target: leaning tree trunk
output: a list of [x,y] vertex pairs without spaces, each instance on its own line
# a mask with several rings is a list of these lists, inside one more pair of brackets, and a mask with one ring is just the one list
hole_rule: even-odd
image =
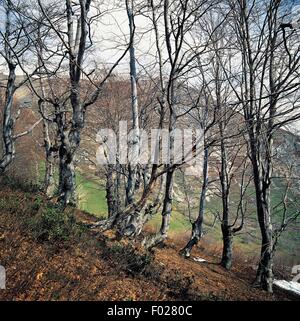
[[147,249],[151,248],[159,244],[165,240],[167,238],[170,225],[171,215],[172,211],[173,197],[174,169],[170,169],[167,173],[166,178],[166,185],[164,201],[163,200],[162,221],[161,226],[159,232],[155,235],[148,238],[145,238],[142,243]]
[[146,218],[153,207],[155,207],[152,202],[149,205],[148,201],[153,194],[157,181],[156,173],[157,171],[157,165],[153,165],[151,177],[150,181],[148,185],[144,191],[142,196],[140,200],[135,204],[133,204],[125,209],[122,213],[119,213],[114,223],[114,225],[122,236],[131,237],[135,237],[139,235],[142,230],[147,219]]
[[12,63],[7,64],[9,68],[9,72],[5,97],[4,111],[3,116],[3,126],[2,130],[3,140],[3,147],[4,152],[2,157],[0,161],[0,174],[4,172],[8,166],[12,161],[14,157],[15,152],[13,135],[14,121],[12,116],[13,98],[15,90],[15,85],[16,77],[15,72],[16,66]]
[[190,239],[185,247],[180,251],[182,255],[183,255],[187,258],[190,257],[193,247],[198,244],[203,234],[203,224],[205,208],[206,197],[208,186],[208,169],[209,153],[209,149],[205,147],[204,153],[203,176],[203,182],[201,191],[199,209],[199,213],[197,218],[195,222],[193,222],[192,227],[192,231]]
[[[114,228],[117,230],[120,236],[130,237],[134,237],[139,235],[144,225],[144,217],[147,216],[152,207],[147,203],[150,198],[154,192],[157,180],[157,165],[152,165],[152,172],[150,181],[147,187],[144,191],[139,201],[133,204],[128,206],[122,210],[120,209],[120,205],[121,204],[117,203],[117,210],[108,219],[102,220],[90,226],[92,228],[96,227],[103,231]],[[119,198],[116,199],[119,200]]]
[[[261,171],[261,177],[257,175],[260,179],[260,183],[256,178],[255,183],[257,194],[258,219],[261,231],[262,239],[261,252],[261,256],[257,272],[256,283],[260,284],[263,289],[269,293],[273,293],[273,257],[275,253],[274,239],[272,223],[271,194],[271,179],[273,171],[273,142],[274,144],[273,136],[274,126],[277,109],[277,99],[275,95],[277,88],[275,79],[276,77],[276,66],[274,54],[276,43],[276,34],[271,38],[270,55],[270,61],[269,76],[270,90],[271,94],[269,100],[269,116],[267,130],[267,139],[262,140],[266,144],[265,148],[264,157],[263,171]],[[257,173],[259,166],[254,166]]]
[[147,187],[147,186],[149,183],[151,177],[150,164],[146,164],[142,170],[143,181],[144,191]]

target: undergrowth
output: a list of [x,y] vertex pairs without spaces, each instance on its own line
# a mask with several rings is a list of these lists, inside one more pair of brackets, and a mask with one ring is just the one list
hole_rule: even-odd
[[[54,204],[46,204],[46,206],[42,206],[38,209],[36,214],[32,217],[28,219],[27,224],[29,230],[34,238],[35,239],[40,242],[48,242],[53,244],[57,243],[66,242],[73,238],[78,237],[84,232],[84,226],[76,223],[76,220],[71,210],[61,211],[60,207]],[[40,206],[40,200],[36,199],[32,206],[36,209]]]

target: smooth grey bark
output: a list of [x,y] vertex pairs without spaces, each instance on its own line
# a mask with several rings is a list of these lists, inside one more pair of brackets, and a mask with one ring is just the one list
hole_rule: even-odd
[[227,153],[223,136],[224,130],[222,121],[220,125],[221,137],[221,165],[220,178],[222,194],[222,221],[221,226],[223,242],[223,249],[222,254],[221,265],[228,270],[232,267],[232,255],[233,254],[232,243],[233,235],[232,228],[229,222],[229,201],[230,185],[228,177],[228,170],[227,168],[228,164]]
[[157,180],[156,171],[157,173],[157,165],[152,165],[152,172],[150,181],[147,187],[143,192],[142,196],[138,202],[126,207],[124,210],[119,210],[113,213],[114,214],[107,219],[92,225],[91,227],[99,227],[103,231],[113,228],[116,228],[118,232],[121,236],[131,237],[135,237],[140,234],[145,222],[144,218],[153,210],[152,204],[148,204],[147,202],[151,195],[153,195]]
[[[81,100],[81,83],[83,63],[87,47],[87,36],[89,31],[88,24],[90,23],[88,17],[91,1],[89,0],[80,0],[78,4],[78,16],[74,15],[73,6],[75,5],[69,0],[65,1],[66,32],[61,37],[61,30],[56,27],[51,20],[42,2],[38,0],[38,4],[43,18],[47,20],[54,34],[56,34],[61,41],[62,45],[65,49],[65,53],[68,58],[69,88],[68,99],[63,98],[62,100],[55,96],[49,99],[55,110],[55,117],[54,121],[57,127],[57,135],[59,163],[59,174],[58,193],[60,205],[64,208],[69,204],[74,205],[77,203],[76,194],[76,186],[74,162],[75,155],[80,143],[81,137],[81,132],[84,127],[84,123],[86,107]],[[91,103],[99,96],[99,90],[94,94]],[[66,39],[62,39],[66,36]]]
[[[57,24],[48,13],[47,5],[38,0],[39,9],[41,10],[42,16],[47,22],[47,26],[52,30],[52,34],[56,35],[59,42],[56,53],[59,61],[55,72],[56,74],[61,68],[66,57],[68,60],[68,68],[69,76],[66,93],[61,97],[57,97],[54,92],[51,97],[47,97],[47,101],[51,103],[55,109],[55,121],[57,125],[57,132],[59,163],[59,181],[58,192],[60,205],[64,208],[69,204],[76,204],[76,191],[75,168],[74,164],[75,156],[81,141],[81,133],[85,123],[85,116],[87,107],[95,103],[102,91],[104,85],[120,62],[125,56],[129,49],[129,45],[124,52],[111,67],[103,79],[97,83],[92,80],[92,75],[95,70],[87,73],[84,62],[87,52],[93,45],[91,30],[91,25],[95,20],[99,12],[93,17],[89,17],[90,8],[93,2],[90,0],[80,0],[76,3],[69,0],[64,1],[65,7],[61,21],[66,24],[65,29],[61,27],[61,23]],[[85,85],[88,80],[95,89],[87,93],[82,89],[82,75],[85,75]]]
[[152,237],[146,238],[143,240],[142,245],[149,249],[156,246],[161,243],[167,238],[170,225],[171,215],[172,211],[173,197],[173,192],[174,174],[174,170],[169,170],[166,175],[166,179],[165,194],[163,203],[162,216],[162,220],[160,229],[158,233]]
[[[271,206],[271,180],[273,169],[272,159],[273,147],[273,131],[274,117],[276,109],[276,102],[271,96],[270,101],[270,115],[267,132],[267,143],[265,146],[265,150],[260,152],[261,154],[256,153],[259,151],[257,145],[262,146],[263,142],[259,141],[254,141],[250,143],[251,149],[251,159],[253,168],[255,189],[256,193],[257,213],[262,238],[261,243],[261,255],[254,284],[260,286],[265,290],[271,293],[273,292],[273,268],[274,246]],[[262,167],[262,161],[263,163],[263,170]],[[252,131],[251,134],[253,136]]]
[[148,204],[148,200],[154,193],[154,189],[156,185],[157,181],[156,173],[157,171],[157,165],[153,165],[151,179],[147,187],[143,192],[142,196],[138,203],[130,205],[122,214],[118,216],[117,227],[121,234],[128,237],[134,237],[138,236],[141,232],[144,225],[147,219],[145,219],[151,210],[155,207],[152,203]]
[[[45,147],[46,153],[46,165],[45,169],[44,186],[44,190],[47,196],[51,198],[54,195],[55,191],[55,182],[54,175],[55,161],[54,154],[51,150],[51,148]],[[46,133],[45,137],[47,135]]]
[[[274,247],[271,203],[270,196],[271,190],[273,139],[274,123],[277,111],[276,107],[279,97],[278,90],[285,84],[275,74],[276,67],[274,55],[277,44],[278,26],[278,14],[280,5],[280,1],[276,1],[269,4],[264,33],[266,34],[264,41],[266,47],[263,50],[261,72],[264,77],[258,78],[256,74],[257,67],[255,65],[249,30],[250,30],[250,17],[248,13],[248,3],[244,0],[239,9],[238,14],[240,17],[242,55],[243,75],[243,79],[245,83],[245,94],[247,101],[243,105],[244,116],[246,123],[249,140],[249,154],[252,166],[256,198],[257,217],[261,234],[261,254],[254,285],[260,287],[269,292],[273,292],[273,263]],[[262,101],[257,99],[256,89],[257,82],[260,81],[260,90],[259,94],[262,94],[262,88],[266,87],[266,78],[268,75],[269,103],[266,110],[262,111]]]
[[[265,160],[266,170],[264,174],[262,172],[261,163],[263,160],[261,159],[257,149],[260,142],[254,138],[252,130],[250,130],[251,161],[252,162],[256,199],[257,215],[261,233],[262,240],[261,241],[261,256],[257,272],[256,280],[254,284],[260,286],[265,290],[272,293],[273,273],[273,235],[271,217],[270,187],[271,183],[271,159]],[[272,145],[268,147],[272,149]]]
[[115,212],[116,214],[119,210],[118,203],[118,189],[119,187],[118,174],[114,175],[115,174],[115,170],[114,165],[107,165],[106,174],[106,195],[108,210],[108,218],[114,217],[113,216]]
[[[181,48],[175,46],[175,59],[173,56],[170,26],[170,18],[169,14],[170,10],[170,5],[169,0],[165,0],[163,5],[164,9],[163,15],[164,17],[165,40],[171,68],[170,74],[167,86],[167,90],[166,94],[167,98],[167,104],[169,112],[168,126],[169,136],[169,164],[167,165],[166,180],[165,191],[163,203],[161,227],[157,234],[144,239],[142,243],[146,248],[151,248],[158,245],[167,238],[170,225],[173,201],[173,192],[174,176],[175,170],[173,166],[174,164],[174,153],[175,149],[174,142],[175,137],[172,135],[175,125],[177,119],[175,109],[176,100],[175,99],[175,85],[177,73],[176,68],[178,56]],[[164,88],[163,82],[161,87]],[[163,104],[161,109],[164,109]]]
[[261,248],[261,255],[257,272],[256,278],[254,284],[256,286],[261,286],[265,290],[269,292],[273,291],[272,287],[273,283],[273,236],[272,225],[271,221],[269,200],[267,197],[268,192],[264,186],[263,188],[258,176],[257,171],[257,165],[255,164],[253,165],[254,171],[254,177],[256,193],[257,203],[257,212],[258,220],[261,232],[262,239]]
[[233,245],[233,236],[232,227],[230,224],[229,201],[231,185],[230,173],[228,156],[228,152],[226,144],[227,142],[225,138],[225,132],[228,125],[228,118],[226,105],[222,105],[222,98],[220,80],[220,59],[217,55],[216,68],[216,84],[217,110],[219,113],[219,124],[220,140],[221,162],[221,168],[219,174],[221,186],[222,204],[222,219],[221,226],[223,242],[223,247],[222,254],[221,265],[228,270],[230,270],[232,265]]
[[3,155],[0,161],[0,174],[5,172],[8,166],[12,161],[15,155],[15,151],[14,140],[13,135],[14,121],[12,114],[13,100],[15,89],[16,73],[15,75],[16,65],[8,60],[9,73],[6,88],[5,99],[3,117],[3,126],[2,130],[3,142]]
[[223,241],[223,249],[222,254],[221,265],[228,270],[232,267],[232,252],[233,254],[232,245],[232,239],[233,237],[232,228],[229,222],[229,201],[230,185],[228,177],[228,171],[227,166],[228,162],[226,149],[223,135],[224,131],[223,125],[221,122],[220,126],[221,136],[221,166],[220,177],[222,196],[222,221],[221,226]]
[[184,248],[180,251],[182,255],[183,255],[187,258],[190,257],[193,247],[198,244],[203,234],[203,225],[205,209],[206,197],[207,192],[208,188],[209,176],[208,170],[209,166],[208,167],[209,161],[209,149],[207,146],[204,151],[203,174],[203,180],[200,197],[199,206],[199,210],[197,219],[192,224],[192,231],[190,239]]
[[[52,197],[54,195],[55,189],[54,169],[55,163],[56,150],[50,136],[50,121],[47,114],[48,110],[48,105],[45,101],[46,94],[45,92],[45,88],[42,77],[40,75],[39,80],[40,94],[40,98],[38,102],[39,110],[43,120],[42,124],[43,126],[43,136],[45,155],[45,173],[43,185],[43,189],[45,193],[48,197]],[[38,68],[40,74],[43,70],[43,47],[41,31],[41,22],[38,22],[39,26],[38,27],[37,50],[38,58]]]
[[[271,293],[273,292],[273,258],[275,253],[274,240],[274,235],[272,221],[271,188],[273,169],[273,157],[274,127],[277,108],[278,97],[275,95],[277,88],[275,79],[276,67],[274,56],[275,49],[277,38],[277,32],[273,33],[272,31],[274,20],[276,25],[276,10],[278,10],[278,3],[275,6],[275,16],[269,22],[270,33],[269,46],[269,75],[268,73],[270,91],[268,117],[269,115],[266,128],[266,138],[261,131],[258,143],[260,146],[255,146],[250,143],[252,155],[252,161],[254,173],[254,179],[256,191],[257,209],[258,220],[262,236],[261,255],[256,277],[255,284],[259,284],[265,290]],[[259,157],[255,157],[254,153],[258,151],[263,145],[265,149],[260,151]]]
[[45,113],[45,109],[44,102],[40,100],[39,103],[39,108],[43,118],[43,136],[45,155],[45,174],[44,178],[43,189],[46,194],[48,197],[52,197],[54,195],[55,187],[54,171],[55,165],[55,161],[56,149],[53,144],[50,137],[49,128],[49,122],[48,120],[44,118]]
[[222,223],[221,228],[222,228],[223,242],[223,248],[222,252],[221,267],[222,265],[225,269],[230,270],[232,266],[233,246],[233,236],[231,228],[226,223]]
[[69,204],[74,205],[77,203],[76,194],[76,186],[74,162],[74,158],[81,141],[81,132],[84,127],[85,113],[85,107],[81,100],[80,94],[81,90],[80,86],[81,82],[83,60],[86,52],[88,29],[88,14],[90,6],[90,1],[80,1],[80,16],[77,25],[76,36],[74,36],[73,18],[74,20],[71,1],[66,0],[66,4],[67,24],[68,30],[67,34],[68,38],[69,70],[70,87],[70,103],[72,110],[72,118],[70,124],[65,123],[64,116],[60,115],[59,128],[60,133],[59,164],[59,200],[62,206],[64,207]]
[[16,65],[13,60],[14,60],[14,56],[9,43],[12,32],[11,28],[11,18],[13,5],[11,1],[8,0],[5,9],[5,16],[6,20],[5,25],[5,33],[3,38],[4,52],[5,50],[4,58],[6,61],[9,72],[6,87],[5,98],[5,102],[3,108],[3,125],[2,129],[3,147],[3,154],[0,160],[0,174],[4,173],[4,172],[12,161],[15,155],[15,150],[13,134],[14,120],[12,114],[13,102],[14,96],[16,89]]
[[[135,45],[134,38],[135,26],[133,8],[133,0],[126,0],[126,5],[127,13],[129,24],[130,36],[132,40],[129,51],[130,55],[130,68],[131,90],[131,98],[132,120],[132,132],[133,134],[129,143],[131,152],[133,156],[132,158],[137,159],[139,154],[139,143],[140,139],[139,126],[139,111],[138,104],[137,81],[137,70],[136,66]],[[137,164],[130,159],[128,166],[128,177],[126,187],[126,206],[131,205],[134,201],[134,195],[136,190],[137,176]]]
[[146,188],[149,183],[151,176],[151,169],[150,164],[147,164],[143,169],[142,175],[143,177],[143,181],[144,189],[146,189]]
[[64,125],[60,131],[60,145],[58,155],[59,153],[59,201],[63,207],[70,205],[74,206],[77,204],[76,193],[76,181],[74,163],[74,156],[77,149],[79,145],[80,139],[80,128],[75,128],[73,133],[67,130],[64,130]]

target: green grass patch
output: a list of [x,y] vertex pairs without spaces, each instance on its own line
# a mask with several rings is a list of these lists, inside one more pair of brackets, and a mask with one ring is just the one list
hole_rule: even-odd
[[[175,233],[180,233],[189,231],[191,229],[191,225],[188,218],[181,213],[175,210],[173,210],[171,215],[170,230],[170,234]],[[157,213],[148,223],[148,225],[152,226],[157,231],[158,231],[161,225],[161,217],[160,213]]]
[[85,177],[80,173],[77,172],[76,178],[78,201],[80,209],[94,215],[99,216],[107,216],[107,211],[108,211],[106,199],[106,193],[104,189],[103,185],[99,178],[92,179],[92,178],[89,179]]

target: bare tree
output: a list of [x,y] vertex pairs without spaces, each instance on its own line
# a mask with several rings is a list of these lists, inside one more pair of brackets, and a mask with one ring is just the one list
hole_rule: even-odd
[[137,180],[137,170],[138,164],[134,161],[138,159],[140,142],[139,125],[139,110],[138,106],[137,85],[137,72],[135,50],[134,34],[135,32],[135,25],[134,0],[129,0],[131,1],[126,0],[126,8],[129,24],[130,36],[132,40],[129,52],[130,52],[130,68],[131,90],[131,96],[132,118],[132,128],[130,140],[129,144],[130,152],[130,157],[128,165],[128,176],[126,190],[126,204],[129,205],[133,203],[133,198],[135,193]]
[[299,49],[296,44],[293,32],[286,36],[280,27],[282,15],[282,1],[275,0],[268,2],[252,3],[242,0],[236,3],[230,2],[234,13],[232,22],[237,38],[237,42],[241,55],[242,67],[240,85],[241,91],[234,91],[243,107],[243,114],[247,128],[249,144],[249,156],[251,160],[256,194],[257,215],[262,237],[261,255],[255,284],[272,293],[274,243],[274,239],[272,219],[271,194],[273,163],[273,147],[274,133],[284,125],[299,118],[299,111],[294,103],[290,103],[290,106],[285,108],[287,101],[297,101],[299,97],[295,94],[299,85],[298,79],[299,57]]
[[[59,181],[58,188],[59,200],[64,208],[67,204],[76,204],[74,159],[80,143],[82,131],[85,125],[85,116],[87,108],[95,102],[100,94],[105,83],[128,51],[129,47],[125,48],[122,54],[108,71],[98,80],[95,74],[95,70],[90,71],[86,62],[89,58],[88,53],[90,53],[93,46],[92,29],[93,25],[101,15],[98,6],[98,2],[87,0],[82,0],[73,2],[66,0],[63,8],[60,2],[54,2],[49,6],[37,0],[38,8],[43,18],[43,24],[47,26],[48,30],[43,41],[44,51],[48,53],[47,57],[39,56],[40,64],[48,66],[47,72],[51,75],[51,84],[46,97],[37,91],[33,82],[31,81],[31,87],[40,100],[40,104],[45,103],[51,104],[54,110],[53,120],[56,124],[57,133],[59,164]],[[59,95],[53,90],[55,77],[61,85]],[[26,16],[36,23],[36,15],[33,11]]]
[[2,133],[4,152],[0,160],[0,173],[3,173],[14,158],[15,154],[15,141],[19,138],[27,134],[33,130],[40,121],[35,124],[25,132],[20,134],[14,133],[15,121],[16,120],[13,114],[13,106],[15,94],[18,88],[22,87],[27,81],[27,77],[20,81],[16,81],[16,70],[20,64],[20,60],[23,60],[30,47],[32,44],[26,36],[24,32],[24,28],[32,29],[32,25],[22,19],[22,16],[19,15],[20,4],[15,5],[12,0],[2,1],[2,3],[5,13],[5,26],[4,31],[0,30],[1,42],[1,48],[0,53],[8,70],[8,75],[5,87],[5,100],[3,110],[3,120]]

